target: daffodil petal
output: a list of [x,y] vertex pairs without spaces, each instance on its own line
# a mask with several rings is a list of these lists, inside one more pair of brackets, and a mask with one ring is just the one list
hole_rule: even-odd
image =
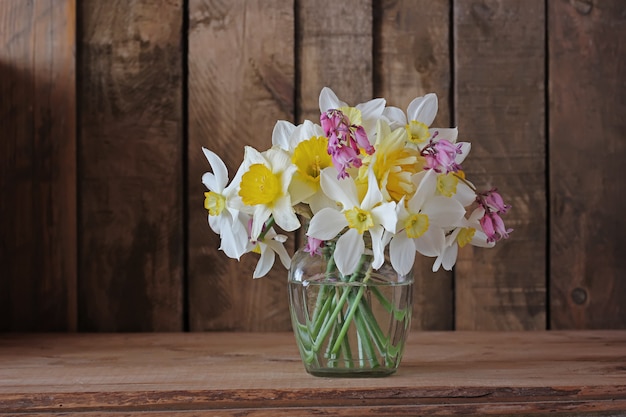
[[320,93],[319,100],[319,104],[320,112],[323,113],[331,109],[337,109],[348,105],[344,102],[340,101],[335,93],[328,87],[324,87]]
[[279,259],[285,268],[290,268],[291,258],[282,243],[276,240],[271,240],[266,243],[275,253],[279,255]]
[[456,193],[451,197],[459,202],[462,206],[466,207],[473,203],[476,199],[476,193],[468,185],[461,181],[458,182]]
[[383,228],[379,226],[375,226],[369,230],[371,238],[372,244],[372,250],[374,258],[371,266],[375,269],[379,269],[384,262],[384,247],[382,244]]
[[311,219],[307,233],[307,235],[322,240],[327,240],[332,239],[348,225],[348,223],[344,215],[339,211],[326,207],[321,210]]
[[448,247],[447,247],[443,254],[442,261],[442,265],[444,269],[450,271],[453,267],[456,261],[458,252],[458,244],[454,244]]
[[436,227],[431,227],[418,239],[414,239],[414,248],[421,254],[425,256],[431,257],[435,257],[441,255],[442,248],[445,244],[445,237],[443,229]]
[[[369,211],[377,204],[381,202],[383,197],[381,192],[378,186],[378,183],[373,169],[368,169],[368,188],[366,193],[360,206],[364,209]],[[346,182],[343,179],[342,182]]]
[[421,179],[414,195],[407,204],[410,213],[418,213],[426,199],[435,194],[437,177],[437,173],[432,170],[428,170],[413,176],[417,178],[421,177]]
[[274,263],[275,259],[275,253],[263,243],[260,243],[261,247],[261,255],[254,271],[253,276],[254,279],[262,277],[266,275],[271,269]]
[[383,110],[383,115],[388,121],[390,128],[394,130],[401,127],[405,127],[407,124],[407,119],[405,113],[399,107],[388,106]]
[[362,237],[356,229],[350,229],[338,239],[334,253],[334,258],[340,273],[344,276],[351,274],[355,271],[358,265],[360,258],[364,251],[364,242]]
[[271,210],[267,206],[263,205],[258,205],[254,207],[253,223],[252,221],[251,240],[256,240],[259,236],[262,231],[263,227],[265,223],[268,219],[271,214]]
[[[227,167],[217,154],[203,147],[202,150],[210,165],[213,172],[215,182],[214,183],[214,188],[210,188],[211,190],[216,192],[220,192],[226,187],[228,180],[228,174]],[[204,176],[203,181],[204,183]]]
[[390,232],[395,232],[397,221],[397,216],[396,205],[393,201],[388,203],[384,203],[377,206],[372,209],[371,212],[374,218],[374,222],[381,225],[384,229]]
[[458,128],[430,128],[429,131],[432,137],[436,138],[437,141],[444,139],[452,143],[456,143],[458,135]]
[[457,164],[461,164],[466,158],[468,156],[471,149],[471,143],[467,142],[459,142],[459,144],[457,144],[461,146],[461,154],[459,154],[455,157],[455,161]]
[[320,178],[321,187],[325,194],[331,199],[341,204],[344,210],[348,210],[359,206],[356,186],[353,179],[349,177],[338,181],[337,177],[338,171],[333,167],[327,167],[321,171]]
[[289,143],[289,139],[292,134],[295,130],[296,126],[289,122],[284,120],[280,120],[275,123],[272,135],[272,145],[277,146],[284,150],[288,151],[290,150]]
[[416,98],[410,103],[407,109],[407,115],[409,120],[415,120],[423,123],[427,126],[430,126],[434,120],[438,109],[438,101],[437,97],[434,93],[430,93],[424,96]]
[[278,199],[273,207],[272,212],[275,221],[277,225],[286,231],[293,231],[300,227],[300,223],[295,213],[291,203],[291,200],[288,195]]
[[362,125],[368,134],[372,134],[374,129],[376,128],[376,123],[377,121],[383,113],[386,103],[385,99],[378,98],[354,106],[361,111]]
[[448,197],[438,196],[433,196],[424,203],[421,209],[422,213],[427,214],[430,222],[436,225],[443,226],[456,225],[465,213],[465,208],[456,200]]
[[405,233],[400,233],[402,234],[395,235],[389,244],[390,260],[393,267],[400,275],[407,275],[412,269],[416,253],[416,249],[412,239],[408,238]]

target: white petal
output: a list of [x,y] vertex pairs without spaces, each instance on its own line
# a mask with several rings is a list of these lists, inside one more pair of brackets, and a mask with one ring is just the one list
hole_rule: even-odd
[[413,241],[407,237],[405,233],[400,233],[402,234],[395,235],[389,244],[390,258],[391,263],[395,270],[401,275],[406,275],[411,271],[414,263],[416,251]]
[[324,208],[332,208],[336,207],[336,203],[332,200],[327,197],[321,190],[319,190],[310,197],[307,201],[313,214],[315,214]]
[[[383,197],[381,192],[378,186],[378,183],[374,172],[371,166],[368,170],[368,188],[366,193],[360,206],[363,209],[368,211],[377,204],[381,202]],[[340,181],[350,181],[350,179]]]
[[253,278],[258,278],[262,277],[268,273],[271,269],[274,263],[275,259],[275,255],[274,251],[269,248],[265,244],[261,243],[260,245],[261,249],[261,255],[257,264],[255,270],[253,274]]
[[437,173],[432,170],[427,171],[416,174],[413,178],[421,178],[421,179],[414,195],[407,204],[410,213],[418,213],[426,200],[428,198],[435,195],[437,177]]
[[328,208],[324,208],[314,215],[310,222],[307,235],[322,240],[328,240],[333,238],[346,227],[348,223],[344,215],[340,212],[334,209]]
[[356,108],[361,111],[362,125],[368,134],[373,134],[376,127],[376,122],[382,115],[385,108],[386,101],[381,98],[377,98],[369,101],[365,103],[358,104]]
[[445,235],[443,229],[436,227],[430,227],[420,238],[414,240],[414,248],[424,256],[435,257],[440,255],[445,244]]
[[208,190],[220,193],[220,188],[217,182],[214,174],[210,172],[207,172],[203,174],[202,178],[202,182]]
[[303,181],[300,176],[294,176],[289,186],[288,191],[291,198],[292,204],[295,205],[299,203],[307,200],[313,196],[318,190],[308,181]]
[[250,146],[244,146],[244,156],[245,170],[247,171],[250,166],[254,164],[259,164],[268,165],[268,163],[264,156],[260,152],[254,148]]
[[208,218],[208,222],[210,227],[216,234],[220,234],[221,233],[223,218],[222,216],[213,216],[209,215]]
[[358,265],[360,258],[364,251],[364,242],[362,237],[356,229],[350,229],[338,239],[334,253],[334,258],[338,268],[342,275],[345,276],[353,273]]
[[437,96],[431,92],[423,97],[419,97],[413,100],[409,105],[407,109],[407,115],[409,120],[416,120],[430,126],[434,120],[438,109],[438,103]]
[[277,225],[286,231],[293,231],[300,227],[300,223],[291,204],[291,201],[288,195],[278,199],[275,203],[272,209],[272,213],[275,221]]
[[283,243],[282,243],[277,240],[270,240],[265,243],[275,252],[279,255],[279,258],[284,267],[288,269],[290,268],[291,258],[284,247]]
[[320,112],[323,113],[331,109],[337,109],[348,105],[344,102],[340,101],[334,92],[328,87],[324,87],[320,92],[319,101]]
[[474,246],[481,247],[490,248],[495,246],[495,242],[487,242],[487,238],[486,234],[482,231],[478,230],[476,230],[474,235],[471,240],[470,244]]
[[400,127],[405,127],[407,124],[407,119],[405,113],[399,107],[387,106],[383,112],[383,116],[387,119],[391,129],[394,130]]
[[384,247],[382,243],[383,232],[383,228],[379,226],[376,226],[369,229],[370,234],[372,243],[372,250],[374,257],[372,264],[373,269],[379,269],[384,262]]
[[221,192],[225,188],[228,181],[228,174],[227,167],[217,154],[203,147],[202,150],[210,165],[214,175],[215,179],[215,188],[209,188],[213,191],[217,192]]
[[275,124],[272,135],[272,145],[277,146],[286,151],[290,151],[289,144],[289,138],[296,128],[292,123],[283,120],[279,120]]
[[465,214],[465,208],[456,199],[440,196],[434,196],[427,200],[422,207],[422,212],[428,215],[429,221],[438,226],[455,226]]
[[458,128],[432,128],[428,130],[432,137],[435,137],[436,141],[444,139],[452,143],[456,143],[458,135]]
[[274,174],[285,172],[288,168],[293,167],[294,171],[296,168],[291,163],[291,158],[289,154],[285,151],[279,148],[271,148],[263,153],[263,155],[269,163]]
[[244,253],[248,242],[247,233],[244,229],[242,235],[241,228],[237,229],[230,227],[224,227],[221,236],[221,243],[220,248],[228,257],[239,260]]
[[456,262],[458,251],[458,246],[456,243],[446,248],[443,254],[442,265],[444,269],[450,271],[453,267]]
[[466,158],[468,156],[471,149],[471,143],[467,142],[459,142],[460,146],[461,144],[461,149],[462,153],[457,155],[455,158],[455,162],[459,164],[461,164]]
[[253,223],[252,221],[251,240],[256,240],[259,236],[262,230],[265,223],[268,219],[271,214],[271,210],[267,206],[263,205],[258,205],[254,207]]
[[320,173],[320,181],[321,187],[325,194],[331,199],[341,204],[344,210],[348,210],[359,206],[356,186],[353,179],[350,177],[341,180],[337,179],[338,171],[333,167],[327,167]]
[[456,193],[451,197],[458,201],[462,206],[466,207],[473,203],[476,198],[476,193],[468,185],[461,181],[458,181]]
[[395,232],[397,221],[397,214],[396,205],[393,201],[388,203],[384,203],[378,206],[371,210],[371,212],[374,218],[374,222],[381,225],[385,229],[390,232]]

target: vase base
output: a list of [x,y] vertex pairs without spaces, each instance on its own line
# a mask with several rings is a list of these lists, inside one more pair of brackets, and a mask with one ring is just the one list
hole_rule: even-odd
[[341,378],[376,378],[389,376],[395,373],[396,369],[385,368],[365,369],[357,369],[343,368],[339,369],[333,368],[324,368],[320,369],[306,369],[307,372],[312,375],[318,377]]

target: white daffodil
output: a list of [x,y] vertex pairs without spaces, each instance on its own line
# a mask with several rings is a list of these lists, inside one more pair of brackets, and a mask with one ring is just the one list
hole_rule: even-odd
[[275,260],[275,254],[278,254],[282,264],[285,268],[289,269],[291,261],[291,259],[288,253],[284,247],[284,243],[287,239],[287,237],[283,235],[277,234],[273,228],[270,228],[264,236],[255,242],[251,242],[249,246],[249,252],[259,253],[260,257],[253,274],[253,278],[259,278],[265,276],[270,270],[274,264]]
[[276,124],[273,132],[272,143],[289,153],[292,162],[297,168],[290,185],[289,192],[293,205],[303,202],[309,205],[313,214],[322,208],[330,206],[332,202],[322,192],[320,184],[320,174],[323,169],[332,165],[332,159],[328,152],[328,141],[321,127],[307,120],[303,124],[296,126],[288,122],[281,121]]
[[267,220],[272,216],[275,223],[285,231],[294,231],[301,225],[292,206],[291,198],[288,192],[288,188],[296,168],[290,161],[289,154],[278,147],[274,147],[262,153],[246,145],[244,158],[243,169],[238,194],[241,198],[241,210],[253,216],[252,227],[250,236],[252,240],[256,240],[261,233]]
[[393,237],[390,243],[390,258],[392,265],[397,272],[404,275],[408,273],[412,268],[415,257],[416,251],[425,256],[434,257],[439,255],[445,242],[445,229],[452,227],[458,223],[465,213],[464,207],[456,200],[435,194],[437,174],[433,171],[423,171],[413,177],[419,184],[413,197],[407,203],[405,208],[403,204],[398,205],[398,217],[397,232]]
[[213,171],[204,173],[202,177],[202,182],[210,191],[205,193],[204,207],[208,212],[208,221],[211,229],[221,237],[220,249],[230,258],[239,259],[245,251],[248,239],[246,224],[248,220],[248,216],[238,210],[232,202],[237,199],[236,190],[241,176],[239,172],[228,187],[228,170],[223,161],[213,152],[203,147],[203,152]]
[[374,260],[372,264],[373,268],[378,269],[384,263],[384,248],[382,240],[384,230],[391,232],[395,231],[396,221],[395,202],[383,202],[383,196],[378,186],[374,173],[370,170],[367,192],[360,203],[355,182],[351,177],[341,180],[337,179],[337,171],[333,166],[323,170],[321,176],[321,187],[327,196],[338,203],[341,209],[326,207],[315,214],[310,223],[307,235],[325,241],[335,238],[345,227],[349,229],[338,238],[334,254],[334,260],[341,274],[345,276],[355,271],[358,265],[360,257],[365,251],[364,233],[368,232],[371,238]]
[[320,112],[323,114],[330,110],[340,110],[349,120],[351,125],[362,126],[370,139],[374,137],[377,120],[382,116],[386,103],[385,99],[379,98],[370,100],[364,103],[360,103],[353,107],[340,100],[334,92],[329,87],[325,87],[320,91],[319,102]]
[[442,265],[445,270],[451,270],[455,263],[457,258],[459,247],[463,247],[469,243],[474,246],[481,247],[490,248],[494,246],[496,242],[487,242],[487,236],[482,230],[479,221],[485,213],[484,208],[480,207],[474,210],[468,219],[463,217],[458,224],[447,237],[440,253],[434,263],[432,268],[433,272],[437,272]]
[[390,122],[392,129],[402,126],[406,128],[409,138],[409,142],[415,145],[421,150],[432,140],[438,140],[445,139],[452,143],[456,142],[458,134],[458,128],[430,128],[436,116],[438,109],[438,99],[435,93],[429,93],[422,97],[415,98],[408,106],[406,116],[402,110],[396,107],[386,107],[383,114]]

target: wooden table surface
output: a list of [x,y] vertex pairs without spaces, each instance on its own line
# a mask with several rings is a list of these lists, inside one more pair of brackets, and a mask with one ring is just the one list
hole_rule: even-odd
[[286,416],[313,415],[361,416],[406,415],[550,415],[626,416],[626,331],[573,331],[566,332],[412,332],[402,364],[397,374],[386,378],[366,379],[318,378],[304,373],[292,333],[31,334],[0,334],[0,415],[66,415],[95,416],[106,412],[108,416],[169,416],[178,413],[187,416]]

